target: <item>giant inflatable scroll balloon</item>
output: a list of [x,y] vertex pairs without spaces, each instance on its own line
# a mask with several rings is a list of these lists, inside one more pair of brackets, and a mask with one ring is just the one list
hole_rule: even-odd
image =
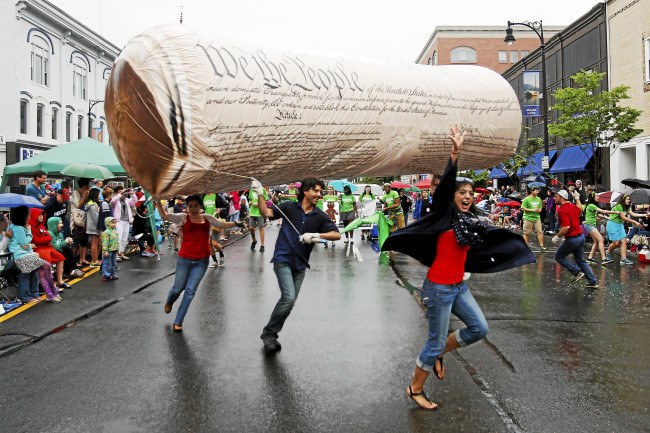
[[105,97],[105,109],[112,142],[120,162],[135,180],[155,195],[166,196],[229,190],[245,187],[250,183],[244,176],[254,176],[266,184],[286,183],[306,177],[333,178],[441,172],[450,152],[449,125],[456,124],[469,133],[459,162],[461,170],[493,167],[513,153],[520,135],[521,110],[512,87],[496,72],[477,66],[432,66],[337,59],[285,52],[220,36],[205,34],[180,25],[170,25],[153,28],[129,41],[116,61],[109,79]]

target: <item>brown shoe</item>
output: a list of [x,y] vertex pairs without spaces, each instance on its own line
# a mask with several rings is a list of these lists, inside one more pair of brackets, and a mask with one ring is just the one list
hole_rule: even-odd
[[164,311],[167,315],[168,314],[172,311],[172,305],[166,303],[164,306]]

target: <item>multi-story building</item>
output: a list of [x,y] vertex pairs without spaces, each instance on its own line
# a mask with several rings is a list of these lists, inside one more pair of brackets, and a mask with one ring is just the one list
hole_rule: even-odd
[[[0,169],[60,144],[90,136],[104,142],[109,142],[102,103],[90,104],[104,99],[106,82],[115,59],[119,53],[119,48],[97,34],[62,10],[45,0],[0,1],[0,46],[3,66],[0,70]],[[15,187],[18,179],[11,182]]]
[[[553,95],[558,89],[572,86],[571,76],[580,71],[607,72],[608,59],[607,48],[607,31],[605,19],[605,3],[598,3],[588,12],[547,41],[545,49],[546,57],[546,86],[549,99],[548,104],[548,123],[556,121],[559,114],[551,109],[555,102]],[[603,158],[601,179],[594,179],[593,164],[593,155],[590,149],[583,146],[565,146],[562,139],[549,136],[549,156],[553,159],[552,154],[557,156],[550,168],[550,172],[565,181],[579,179],[589,183],[597,182],[607,186],[609,178],[609,155],[606,151],[596,156]],[[538,48],[504,72],[502,76],[509,81],[518,96],[522,105],[526,94],[526,89],[523,78],[525,71],[541,71],[541,49]],[[531,137],[543,138],[544,125],[541,117],[527,117],[522,120],[526,133],[522,140]],[[520,26],[513,28],[517,40],[519,40]],[[535,161],[541,161],[541,153],[535,156]],[[603,82],[602,89],[607,90],[607,82]],[[538,162],[534,171],[540,172]]]
[[[487,67],[501,74],[511,66],[527,56],[540,45],[539,37],[531,30],[523,28],[520,32],[517,28],[517,41],[509,46],[504,43],[505,29],[505,20],[503,26],[439,26],[435,28],[427,43],[416,60],[416,63],[436,65],[465,64]],[[546,40],[565,28],[562,26],[549,26],[544,26]]]
[[620,85],[629,86],[628,94],[631,98],[621,103],[644,111],[635,127],[645,130],[638,136],[626,143],[622,143],[611,153],[610,166],[611,189],[620,190],[625,187],[620,183],[622,179],[631,178],[650,179],[650,0],[608,0],[606,7],[608,34],[609,70],[609,87],[613,88]]

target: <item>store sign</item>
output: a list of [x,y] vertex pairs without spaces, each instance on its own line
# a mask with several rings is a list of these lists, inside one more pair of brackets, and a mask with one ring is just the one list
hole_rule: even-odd
[[19,149],[19,161],[23,161],[28,159],[42,152],[41,150],[36,149],[32,149],[21,147]]

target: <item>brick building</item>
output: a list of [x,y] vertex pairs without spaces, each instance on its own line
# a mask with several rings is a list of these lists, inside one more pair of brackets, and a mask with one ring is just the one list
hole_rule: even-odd
[[650,0],[609,0],[606,5],[607,12],[609,67],[609,87],[613,88],[620,85],[626,85],[630,87],[628,94],[631,98],[621,103],[644,111],[636,125],[645,131],[628,142],[620,144],[611,154],[610,163],[610,180],[612,189],[619,190],[624,188],[620,181],[626,178],[650,179],[650,173]]
[[[430,38],[417,58],[415,63],[436,65],[467,64],[486,67],[501,74],[513,65],[540,46],[540,39],[533,31],[523,27],[516,27],[516,42],[509,46],[504,43],[506,20],[503,26],[439,26],[435,28]],[[545,26],[544,29],[547,40],[562,30],[563,26]]]

